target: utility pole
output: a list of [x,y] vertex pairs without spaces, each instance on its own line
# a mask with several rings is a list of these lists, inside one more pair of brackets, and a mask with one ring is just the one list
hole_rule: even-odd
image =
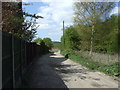
[[65,47],[65,43],[64,32],[64,19],[63,21],[63,49]]

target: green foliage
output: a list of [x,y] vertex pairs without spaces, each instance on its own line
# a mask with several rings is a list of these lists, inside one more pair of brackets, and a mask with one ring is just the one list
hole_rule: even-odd
[[[40,18],[44,18],[43,17],[36,14],[30,14],[23,11],[22,8],[18,8],[18,6],[19,2],[18,4],[14,2],[12,3],[8,3],[8,6],[5,6],[6,4],[4,5],[5,7],[6,9],[7,7],[7,11],[10,11],[10,9],[12,14],[8,15],[10,16],[6,18],[2,21],[4,22],[3,24],[3,28],[7,29],[11,29],[9,30],[5,30],[8,31],[10,33],[11,33],[17,36],[18,37],[19,37],[26,41],[31,42],[35,36],[37,32],[38,31],[36,31],[39,26],[38,24],[37,26],[37,22],[36,20]],[[30,5],[29,3],[27,4],[27,3],[23,5]],[[21,3],[20,4],[21,6]]]
[[[39,26],[40,25],[37,25],[36,19],[42,18],[38,16],[37,18],[35,14],[33,15],[29,14],[31,15],[26,15],[26,14],[22,17],[24,17],[24,20],[22,28],[24,31],[23,33],[22,31],[22,38],[27,41],[30,42],[32,41],[35,36],[37,32],[38,31],[36,31]],[[27,17],[30,17],[32,19],[27,19]]]
[[95,51],[98,51],[108,53],[117,53],[118,51],[118,26],[117,28],[118,24],[118,21],[117,23],[118,17],[113,15],[114,16],[112,16],[104,21],[102,21],[95,25],[95,30],[96,32],[94,34],[94,45],[93,46],[95,47],[93,47]]
[[78,48],[80,44],[80,38],[76,30],[73,26],[69,26],[71,27],[67,27],[65,30],[64,36],[61,38],[62,44],[64,44],[63,47],[64,45],[64,49],[69,49],[76,50],[80,49]]
[[65,50],[60,53],[63,54],[65,56],[67,53],[68,55],[68,56],[70,59],[75,61],[81,64],[82,65],[83,65],[93,70],[97,70],[105,73],[109,75],[120,77],[119,66],[120,66],[120,62],[118,62],[106,65],[102,64],[99,62],[91,61],[83,57],[82,56],[80,53],[72,50]]
[[31,41],[37,43],[39,46],[42,40],[41,38],[37,38],[33,41]]
[[[15,35],[20,36],[21,33],[22,33],[22,22],[23,22],[23,18],[21,18],[17,16],[12,16],[10,18],[7,19],[7,23],[6,24],[7,24],[7,26],[11,26],[11,31],[10,31],[12,34],[15,34]],[[16,25],[15,25],[16,22]],[[7,23],[8,23],[8,24]],[[18,34],[19,33],[19,34]]]
[[[118,28],[118,17],[120,17],[120,16],[118,16],[112,15],[112,16],[103,21],[99,20],[97,22],[94,26],[95,26],[94,30],[94,34],[93,39],[94,37],[93,44],[93,50],[94,52],[105,53],[117,53],[118,51],[118,37],[119,33]],[[90,45],[91,38],[90,40],[91,36],[91,31],[90,27],[92,27],[88,25],[84,25],[80,24],[82,25],[77,25],[75,26],[81,40],[80,42],[81,44],[79,45],[79,49],[81,50],[85,50],[89,51],[90,49],[90,47],[91,43]]]
[[45,44],[45,46],[47,46],[50,50],[53,46],[53,44],[51,39],[50,38],[46,38],[40,39],[42,38],[37,38],[33,41],[31,41],[37,43],[39,45]]
[[42,40],[46,43],[44,44],[51,49],[53,46],[52,40],[49,38],[45,38]]
[[40,43],[40,52],[42,52],[42,54],[45,54],[49,52],[50,48],[46,45],[44,41],[42,40]]
[[[75,13],[74,22],[74,26],[67,27],[65,30],[65,32],[61,39],[61,43],[63,47],[61,50],[62,51],[61,53],[65,56],[67,55],[69,58],[93,70],[98,70],[105,73],[109,75],[118,76],[118,77],[120,76],[120,72],[118,70],[120,64],[119,62],[113,63],[106,65],[99,62],[94,62],[96,61],[89,60],[89,57],[83,57],[81,53],[78,51],[89,51],[102,53],[106,53],[113,54],[118,53],[118,49],[120,50],[118,47],[119,43],[120,45],[120,41],[118,38],[119,33],[120,35],[118,21],[120,21],[120,16],[114,15],[113,14],[110,18],[109,16],[109,12],[114,8],[115,3],[111,2],[113,3],[104,2],[106,3],[101,2],[97,3],[99,2],[92,3],[76,2],[74,8]],[[91,49],[92,47],[92,51]]]
[[81,38],[81,44],[79,45],[79,49],[85,50],[98,52],[103,53],[117,53],[118,51],[118,21],[118,17],[114,15],[113,14],[110,18],[109,15],[109,14],[114,7],[115,7],[115,3],[113,2],[91,2],[87,3],[81,2],[75,2],[74,5],[74,24],[78,33],[79,33],[79,37]]
[[[105,53],[111,53],[109,54],[117,53],[118,51],[118,34],[119,36],[118,29],[118,17],[114,15],[109,18],[103,21],[98,20],[96,24],[95,23],[95,28],[94,28],[95,30],[93,38],[94,38],[93,43],[93,50],[94,52]],[[79,25],[73,26],[75,27],[71,26],[66,28],[65,31],[64,38],[62,35],[61,42],[62,45],[60,46],[64,46],[64,49],[81,50],[85,50],[90,51],[90,47],[91,43],[90,45],[91,39],[90,41],[91,35],[91,31],[90,27],[92,27],[88,25],[84,25],[80,24],[82,25],[77,26]],[[64,41],[65,39],[65,43],[64,45]]]
[[80,26],[75,26],[78,34],[79,34],[79,36],[81,39],[80,43],[82,43],[79,45],[79,49],[86,50],[90,50],[90,43],[91,33],[91,29],[89,27],[91,26],[87,25],[78,25]]
[[[93,43],[93,51],[95,52],[104,53],[108,53],[112,54],[117,53],[119,48],[118,47],[118,42],[119,44],[118,37],[119,33],[118,28],[118,17],[120,17],[120,16],[116,17],[118,16],[112,15],[111,17],[103,21],[98,20],[98,21],[95,25],[95,30],[93,38],[94,38]],[[61,41],[61,45],[63,48],[62,50],[66,49],[79,50],[85,50],[90,51],[90,45],[91,29],[88,27],[92,27],[88,25],[84,25],[80,24],[82,25],[77,26],[79,25],[72,27],[74,26],[67,27],[65,30],[64,38],[62,35]],[[64,45],[64,41],[65,39],[65,43]]]
[[39,18],[43,18],[43,17],[35,14],[31,14],[24,12],[23,11],[23,15],[27,16],[38,19]]
[[38,43],[36,44],[43,46],[47,46],[50,50],[53,46],[53,44],[50,38],[46,38],[42,39],[41,38],[37,38],[33,41],[32,42]]
[[61,42],[53,42],[53,47],[57,49],[61,49],[62,47]]

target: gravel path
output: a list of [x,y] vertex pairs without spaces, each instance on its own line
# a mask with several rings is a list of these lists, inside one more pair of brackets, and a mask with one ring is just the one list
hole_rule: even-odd
[[71,59],[65,59],[61,54],[60,56],[59,52],[57,52],[53,54],[48,54],[43,56],[39,59],[34,62],[36,63],[33,63],[31,69],[29,71],[29,75],[30,75],[29,79],[28,84],[30,88],[118,88],[118,82],[115,78],[108,76],[103,73],[96,71],[90,70],[77,63],[70,60]]
[[55,71],[54,68],[52,68],[50,64],[51,64],[51,59],[52,59],[54,58],[50,58],[51,54],[46,54],[48,55],[44,55],[38,59],[33,62],[35,63],[32,63],[31,67],[28,71],[28,75],[29,75],[27,83],[27,87],[30,88],[67,88],[67,87],[64,83],[62,79],[60,77]]

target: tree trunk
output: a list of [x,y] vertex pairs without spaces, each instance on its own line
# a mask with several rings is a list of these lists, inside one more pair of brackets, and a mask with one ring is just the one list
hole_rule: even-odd
[[94,27],[94,23],[92,26],[92,32],[91,30],[92,35],[91,36],[90,49],[90,55],[92,55],[93,47],[93,37]]

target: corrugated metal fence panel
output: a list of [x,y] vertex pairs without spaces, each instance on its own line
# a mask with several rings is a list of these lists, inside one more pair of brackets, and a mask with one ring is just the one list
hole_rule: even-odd
[[2,83],[3,87],[10,88],[12,88],[13,84],[12,86],[12,47],[11,49],[12,45],[12,35],[5,32],[2,32]]

